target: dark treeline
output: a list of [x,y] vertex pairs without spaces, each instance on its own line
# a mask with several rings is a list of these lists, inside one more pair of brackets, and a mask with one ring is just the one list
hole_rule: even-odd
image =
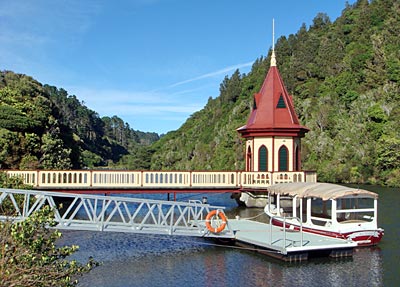
[[[302,26],[296,34],[279,38],[276,44],[278,67],[288,90],[294,97],[296,109],[302,123],[311,129],[303,140],[303,169],[317,170],[320,181],[351,183],[373,183],[400,186],[400,132],[398,127],[400,122],[400,3],[396,0],[359,0],[355,4],[346,6],[339,18],[332,22],[326,14],[318,14],[310,27]],[[203,169],[226,170],[244,169],[243,144],[235,130],[246,123],[250,110],[254,93],[258,92],[269,67],[269,56],[257,59],[249,73],[245,75],[237,71],[230,76],[225,78],[220,87],[220,96],[214,99],[210,98],[204,109],[193,114],[179,130],[169,133],[153,145],[154,151],[151,168],[156,169]]]

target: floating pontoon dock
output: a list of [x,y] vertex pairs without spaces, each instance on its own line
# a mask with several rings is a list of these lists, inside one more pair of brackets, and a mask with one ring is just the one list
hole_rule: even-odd
[[[56,228],[60,229],[138,233],[171,235],[180,236],[193,236],[214,239],[223,239],[231,241],[240,246],[245,246],[270,256],[276,257],[286,261],[298,261],[307,260],[309,256],[317,253],[333,257],[351,256],[353,248],[358,244],[354,242],[327,237],[275,226],[271,224],[236,218],[222,221],[223,227],[218,217],[218,212],[225,217],[222,211],[224,207],[213,206],[196,201],[185,202],[165,201],[122,197],[76,194],[68,193],[5,189],[0,188],[0,207],[4,204],[15,209],[9,214],[0,214],[0,220],[23,220],[45,206],[50,206],[54,211],[54,219],[57,224]],[[219,232],[212,232],[213,228],[207,228],[211,223],[218,226],[215,230]],[[209,220],[211,214],[216,214],[215,219]],[[58,202],[63,202],[62,209]],[[12,218],[7,215],[13,214]]]
[[230,227],[233,231],[236,245],[248,247],[258,252],[286,261],[302,261],[306,260],[311,256],[347,257],[352,255],[353,248],[357,246],[357,243],[349,241],[304,232],[296,231],[286,228],[287,229],[269,224],[243,219],[230,219],[228,222]]

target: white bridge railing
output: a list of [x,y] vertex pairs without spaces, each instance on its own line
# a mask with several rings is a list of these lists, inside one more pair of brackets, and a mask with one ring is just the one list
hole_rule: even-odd
[[124,171],[116,170],[112,171],[108,170],[34,170],[30,171],[8,170],[5,172],[10,176],[19,176],[23,178],[25,184],[31,185],[35,188],[70,189],[96,189],[135,188],[139,189],[154,188],[164,189],[183,188],[188,188],[192,189],[201,188],[225,188],[229,189],[242,188],[260,188],[279,183],[300,182],[316,182],[316,172],[312,171],[252,172],[230,171]]
[[183,202],[154,200],[123,197],[106,196],[29,190],[17,190],[0,188],[0,221],[9,220],[23,221],[37,211],[48,205],[54,212],[54,219],[57,224],[54,228],[61,229],[141,233],[205,237],[234,238],[233,232],[227,224],[224,230],[217,234],[210,232],[205,225],[205,219],[212,210],[223,210],[224,207],[213,206],[196,201]]

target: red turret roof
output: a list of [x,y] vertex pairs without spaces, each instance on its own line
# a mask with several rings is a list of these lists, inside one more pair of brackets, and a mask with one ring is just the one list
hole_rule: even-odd
[[303,137],[305,133],[310,130],[300,124],[296,113],[294,107],[292,96],[288,94],[278,70],[276,66],[275,58],[273,53],[271,61],[271,66],[260,90],[257,94],[254,95],[254,106],[246,125],[238,129],[238,132],[241,133],[242,137],[265,136],[298,136]]

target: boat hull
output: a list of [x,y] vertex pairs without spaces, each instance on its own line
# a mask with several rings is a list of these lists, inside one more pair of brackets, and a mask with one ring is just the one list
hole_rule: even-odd
[[[336,238],[340,238],[357,242],[358,246],[373,246],[378,244],[382,238],[384,234],[384,230],[379,228],[375,230],[359,230],[348,232],[343,233],[335,231],[323,230],[313,228],[305,227],[303,225],[302,231],[306,232],[326,236]],[[298,231],[300,230],[300,226],[293,224],[286,223],[286,228],[291,229]],[[283,222],[277,219],[273,219],[271,224],[278,226],[283,227]]]
[[239,202],[240,202],[245,206],[251,208],[264,208],[268,202],[268,197],[264,194],[255,194],[247,192],[242,192],[239,198]]

